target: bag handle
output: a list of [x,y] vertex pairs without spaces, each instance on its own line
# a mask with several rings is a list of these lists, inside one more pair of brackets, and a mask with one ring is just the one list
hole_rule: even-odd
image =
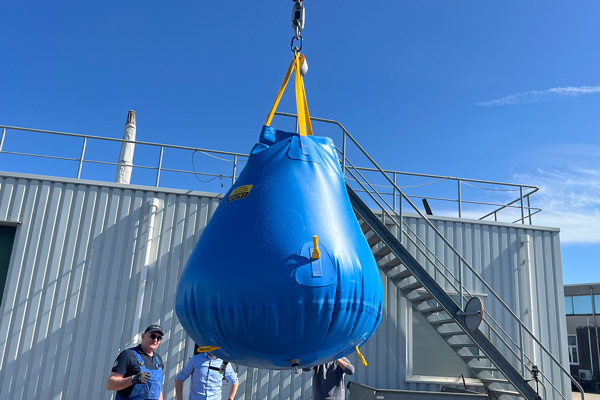
[[274,103],[268,117],[265,125],[270,126],[271,122],[291,76],[293,70],[295,70],[295,81],[296,101],[299,132],[301,136],[313,135],[312,126],[308,109],[305,89],[302,75],[300,72],[300,67],[305,61],[305,57],[299,53],[295,53],[294,57],[287,71]]

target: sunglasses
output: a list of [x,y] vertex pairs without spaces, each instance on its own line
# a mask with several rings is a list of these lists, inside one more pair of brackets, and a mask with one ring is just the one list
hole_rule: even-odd
[[154,334],[153,332],[150,336],[152,338],[150,339],[156,340],[160,342],[163,338],[163,336]]

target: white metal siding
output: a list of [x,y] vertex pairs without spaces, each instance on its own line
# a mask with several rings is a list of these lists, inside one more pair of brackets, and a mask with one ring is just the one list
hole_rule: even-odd
[[[568,366],[566,323],[564,304],[559,234],[558,229],[524,225],[430,217],[434,224],[512,310],[524,321],[528,321],[528,327],[562,364]],[[567,377],[561,374],[558,368],[551,369],[549,357],[536,354],[535,361],[542,372],[551,377],[554,384],[569,398],[571,384]],[[485,307],[508,333],[512,333],[518,338],[517,327],[510,323],[507,312],[489,297],[484,297],[483,302]],[[442,251],[441,240],[428,240],[428,245],[435,251],[437,256],[448,266],[458,265],[453,256]],[[422,219],[414,217],[406,217],[407,223],[421,234],[425,233],[428,229]],[[466,286],[476,294],[486,294],[488,290],[465,274]],[[525,252],[521,239],[529,236],[529,264],[525,258]],[[413,390],[422,390],[422,385],[409,380],[405,388]],[[515,365],[519,370],[521,365]]]
[[0,176],[0,221],[19,222],[2,302],[0,324],[0,397],[14,399],[57,399],[110,398],[113,393],[105,390],[106,380],[118,351],[131,344],[136,297],[147,242],[149,206],[154,197],[163,205],[158,208],[140,329],[152,323],[160,323],[165,330],[166,336],[159,352],[166,363],[166,389],[174,395],[173,377],[187,359],[185,345],[194,350],[173,313],[177,280],[202,230],[218,204],[218,196],[105,184],[100,185],[72,180],[46,180],[24,175],[19,177]]
[[[165,398],[174,398],[174,377],[193,352],[193,342],[183,330],[174,313],[175,292],[178,278],[202,230],[219,203],[217,195],[26,175],[0,173],[0,222],[19,222],[0,312],[0,397],[14,399],[110,399],[113,392],[106,391],[105,384],[116,354],[131,344],[137,295],[147,242],[151,201],[156,198],[160,204],[156,218],[140,330],[152,323],[160,323],[167,333],[159,349],[166,365]],[[531,319],[531,327],[564,363],[567,359],[563,293],[558,231],[554,229],[451,219],[434,219],[435,223],[513,309],[517,313]],[[363,367],[354,354],[349,357],[356,367],[356,374],[345,379],[380,388],[439,391],[441,384],[411,380],[409,375],[411,359],[410,305],[387,278],[382,275],[385,296],[383,321],[373,338],[361,349],[370,365]],[[237,399],[311,399],[311,373],[262,370],[237,366],[240,382]],[[530,236],[531,284],[524,278],[521,238],[526,235]],[[406,217],[412,228],[425,231],[424,224],[418,218]],[[483,288],[471,283],[474,292],[483,292]],[[428,245],[439,248],[441,244],[432,239]],[[546,360],[537,362],[543,372]],[[229,388],[225,384],[223,391],[224,399]],[[448,256],[442,252],[439,256],[445,261]]]

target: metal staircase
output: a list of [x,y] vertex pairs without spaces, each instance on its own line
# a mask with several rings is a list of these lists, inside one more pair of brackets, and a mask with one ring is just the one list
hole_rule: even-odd
[[536,392],[521,375],[490,341],[478,330],[472,331],[466,326],[464,317],[460,308],[452,298],[429,274],[393,234],[389,228],[382,222],[351,188],[347,187],[352,205],[359,218],[361,225],[381,269],[413,304],[414,309],[422,313],[444,339],[473,371],[495,398],[507,396],[521,396],[531,400],[536,400]]
[[[583,400],[584,396],[582,388],[560,362],[543,344],[433,224],[410,200],[376,163],[365,153],[375,167],[387,179],[389,184],[426,224],[428,232],[418,234],[410,227],[381,194],[345,156],[343,163],[348,179],[359,184],[362,194],[366,194],[376,207],[368,206],[348,184],[347,189],[351,202],[366,238],[381,269],[411,302],[415,310],[420,312],[484,385],[491,399],[515,399],[524,398],[530,400],[544,399],[569,400],[562,392],[570,379],[579,390]],[[511,325],[517,329],[504,329],[485,308],[481,309],[481,325],[475,328],[467,326],[465,308],[475,295],[469,292],[464,281],[476,281],[485,289],[486,302],[512,319]],[[456,265],[448,266],[427,246],[424,237],[433,237],[444,244],[445,250],[453,253]],[[534,361],[534,355],[544,360],[545,371],[539,370]],[[536,391],[537,382],[532,376],[538,379],[543,389],[542,394]],[[355,140],[344,130],[346,137]]]

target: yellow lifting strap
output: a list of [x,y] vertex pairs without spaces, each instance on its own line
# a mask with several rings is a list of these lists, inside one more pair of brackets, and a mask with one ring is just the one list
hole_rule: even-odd
[[357,352],[357,354],[360,360],[365,367],[367,366],[367,362],[365,358],[361,352],[360,351],[357,345],[355,348]]
[[291,76],[293,70],[295,70],[295,81],[296,101],[299,131],[301,136],[313,135],[312,127],[308,108],[304,84],[300,68],[304,62],[305,58],[300,53],[296,53],[287,71],[274,103],[267,119],[266,125],[270,126],[271,122]]
[[198,353],[211,352],[220,348],[221,347],[215,346],[201,346],[197,348],[197,351]]

